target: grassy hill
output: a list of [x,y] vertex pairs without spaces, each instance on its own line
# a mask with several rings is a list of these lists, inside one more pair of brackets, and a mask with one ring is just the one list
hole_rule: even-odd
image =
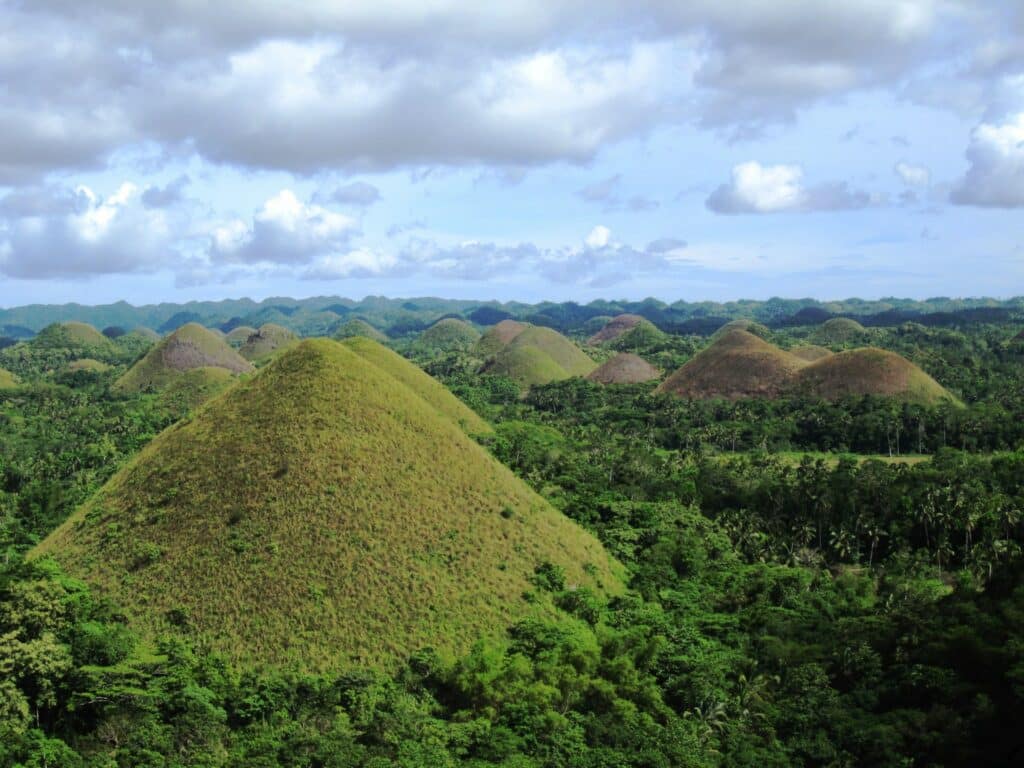
[[840,317],[828,320],[815,330],[811,337],[817,342],[828,345],[839,345],[863,341],[867,335],[867,329],[858,322],[849,318]]
[[234,373],[248,372],[253,370],[252,364],[230,348],[224,339],[197,323],[187,323],[164,338],[115,383],[115,388],[124,391],[139,391],[160,389],[170,383],[185,371],[197,368],[212,367],[224,368]]
[[425,330],[418,338],[418,344],[426,348],[444,351],[457,350],[469,350],[478,342],[481,337],[480,333],[468,322],[455,318],[443,318]]
[[372,340],[362,337],[353,337],[340,342],[347,348],[392,377],[403,383],[434,408],[451,419],[465,431],[471,434],[487,434],[493,431],[492,427],[471,409],[451,394],[447,388],[416,365],[395,352]]
[[258,332],[256,328],[248,325],[242,325],[234,328],[225,334],[225,338],[229,345],[237,349],[243,345],[248,339],[252,335]]
[[801,370],[796,377],[796,387],[832,401],[846,396],[873,395],[893,397],[904,401],[926,405],[934,405],[944,401],[955,402],[956,398],[916,365],[895,353],[877,348],[863,348],[841,352],[822,359]]
[[239,349],[239,355],[252,362],[261,361],[278,351],[292,346],[298,342],[298,337],[289,330],[279,325],[268,323],[261,326],[257,332],[250,334],[245,342]]
[[592,360],[570,340],[552,329],[539,326],[527,326],[522,329],[486,363],[482,372],[506,376],[525,386],[544,384],[576,376],[585,376],[596,368],[596,363]]
[[160,435],[30,554],[53,556],[65,570],[122,606],[132,627],[150,640],[162,633],[182,633],[240,663],[322,671],[352,664],[392,667],[412,652],[427,645],[446,655],[464,651],[477,639],[546,608],[525,599],[536,567],[549,562],[564,568],[569,583],[614,593],[621,591],[621,569],[593,537],[551,507],[415,391],[345,345],[320,338],[304,341]]
[[65,322],[52,324],[42,329],[28,344],[32,349],[65,350],[82,355],[89,354],[103,358],[107,358],[118,355],[119,350],[114,343],[93,326],[79,322]]
[[789,352],[800,359],[810,363],[832,355],[831,351],[821,346],[808,344],[791,348]]
[[9,389],[18,386],[19,382],[18,378],[13,374],[3,369],[0,369],[0,389]]
[[65,369],[68,372],[73,373],[77,372],[102,373],[110,370],[112,366],[100,361],[90,358],[82,358],[70,362]]
[[595,346],[615,340],[627,333],[645,324],[656,330],[655,326],[640,315],[626,313],[614,317],[605,324],[603,328],[588,338],[587,343]]
[[630,353],[619,353],[586,376],[589,380],[604,384],[627,384],[647,382],[659,378],[661,374],[659,370],[637,355]]
[[235,374],[225,368],[213,367],[200,367],[185,371],[173,379],[160,393],[160,402],[174,413],[183,416],[189,413],[210,399],[221,393],[236,381]]
[[726,323],[716,330],[712,337],[714,339],[721,337],[735,330],[740,330],[745,331],[753,335],[766,340],[771,337],[771,332],[765,325],[749,319],[741,318]]
[[355,337],[365,337],[381,343],[387,342],[389,337],[363,320],[358,318],[353,318],[340,325],[333,333],[333,337],[338,340]]
[[733,329],[715,337],[711,344],[690,360],[661,384],[657,391],[670,393],[689,399],[710,399],[715,398],[736,399],[750,397],[776,397],[783,393],[791,383],[794,374],[807,363],[745,330]]
[[477,355],[483,358],[489,358],[493,356],[506,346],[528,327],[528,324],[509,319],[501,321],[487,330],[479,340],[474,350]]

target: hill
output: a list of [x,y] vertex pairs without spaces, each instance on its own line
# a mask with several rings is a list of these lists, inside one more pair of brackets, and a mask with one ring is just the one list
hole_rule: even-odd
[[471,409],[455,397],[447,388],[416,365],[395,352],[379,343],[364,337],[353,337],[340,342],[347,348],[395,379],[401,382],[441,413],[447,416],[469,434],[487,434],[493,431],[492,427]]
[[797,371],[806,365],[804,361],[778,348],[745,330],[732,329],[716,337],[709,346],[696,355],[661,384],[657,391],[674,394],[688,399],[710,399],[715,398],[736,399],[750,397],[776,397],[784,392]]
[[832,355],[831,351],[823,347],[815,345],[801,345],[790,349],[789,353],[806,362],[813,362]]
[[867,329],[857,321],[843,317],[830,319],[821,325],[812,335],[815,340],[825,344],[843,344],[861,341],[866,337]]
[[956,403],[956,398],[916,365],[895,353],[877,348],[863,348],[841,352],[822,359],[806,367],[797,374],[796,387],[828,400],[835,400],[847,396],[875,395],[893,397],[904,401],[925,405],[934,405],[944,401]]
[[529,326],[528,324],[506,318],[490,328],[482,335],[475,348],[475,352],[479,357],[488,358],[496,354],[513,340]]
[[252,335],[258,332],[256,328],[248,325],[241,325],[233,328],[225,334],[226,341],[233,347],[237,349],[243,345],[248,339]]
[[601,384],[629,384],[646,382],[659,378],[661,374],[659,370],[637,355],[630,353],[619,353],[588,374],[586,378]]
[[225,340],[197,323],[188,323],[180,327],[157,344],[115,383],[115,388],[124,391],[141,391],[159,389],[170,383],[183,372],[194,368],[213,367],[223,368],[235,373],[253,371],[253,365],[228,346]]
[[13,388],[18,386],[19,382],[18,378],[13,374],[1,368],[0,369],[0,390]]
[[482,368],[483,373],[507,376],[525,387],[544,384],[577,376],[585,376],[596,368],[596,364],[570,340],[552,329],[539,326],[527,326],[522,329],[508,329],[515,333],[512,339],[493,356]]
[[341,343],[307,339],[160,435],[30,554],[53,556],[71,576],[82,579],[123,608],[131,626],[148,640],[167,632],[184,634],[239,664],[276,666],[316,672],[356,664],[392,668],[414,651],[429,645],[445,655],[463,652],[480,637],[547,608],[525,599],[536,568],[547,562],[565,569],[568,583],[619,593],[621,570],[594,537],[556,511],[447,418],[401,382]]
[[358,318],[353,318],[341,324],[333,333],[333,337],[338,340],[359,336],[371,339],[375,341],[383,343],[389,341],[386,335],[363,320]]
[[238,351],[240,355],[251,362],[260,361],[280,350],[298,343],[298,337],[291,331],[279,325],[268,323],[261,326],[259,330],[250,335]]
[[652,323],[639,315],[626,313],[614,317],[600,330],[588,338],[587,343],[595,346],[607,342],[612,341],[643,324],[654,327]]
[[429,349],[445,351],[461,350],[465,351],[470,349],[478,342],[481,337],[480,333],[469,323],[463,320],[455,318],[443,318],[422,332],[417,340],[419,344]]
[[235,374],[225,368],[211,367],[200,367],[185,371],[171,381],[160,393],[160,403],[181,418],[226,389],[236,380]]
[[74,321],[52,324],[44,328],[33,338],[28,342],[29,346],[35,349],[59,349],[83,354],[91,352],[99,356],[109,356],[119,351],[115,344],[94,327],[88,324]]
[[749,319],[737,319],[726,323],[719,327],[712,336],[713,339],[718,338],[734,330],[743,330],[765,340],[770,339],[771,332],[765,325]]

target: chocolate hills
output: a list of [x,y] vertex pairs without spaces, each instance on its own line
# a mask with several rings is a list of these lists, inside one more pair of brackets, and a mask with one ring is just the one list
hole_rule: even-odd
[[251,335],[258,333],[257,329],[251,326],[245,325],[240,325],[232,329],[225,334],[225,338],[229,345],[237,349],[243,345]]
[[829,349],[816,345],[799,345],[788,350],[791,354],[806,362],[811,363],[829,356],[833,354]]
[[467,321],[456,318],[443,318],[422,332],[417,340],[418,344],[429,349],[442,351],[469,350],[480,340],[481,334]]
[[241,665],[286,667],[315,672],[356,664],[392,668],[416,650],[429,645],[445,655],[464,652],[472,643],[516,620],[549,610],[526,598],[536,568],[548,562],[564,568],[568,583],[617,594],[622,571],[593,537],[547,504],[434,406],[388,372],[344,344],[316,338],[304,341],[161,434],[29,555],[52,556],[71,575],[122,606],[130,626],[149,641],[164,633],[179,633]]
[[353,318],[341,324],[333,333],[333,338],[339,340],[354,337],[365,337],[381,343],[387,342],[388,338],[384,333],[375,328],[364,320],[357,318]]
[[510,343],[530,325],[510,319],[505,319],[488,329],[479,340],[474,351],[480,357],[489,359]]
[[113,341],[105,336],[94,327],[86,323],[76,322],[53,323],[43,329],[27,344],[35,349],[62,350],[74,356],[92,356],[100,358],[116,357],[120,351]]
[[652,323],[639,315],[626,313],[613,317],[602,329],[588,338],[587,343],[595,346],[618,338],[644,324],[654,327]]
[[770,337],[771,331],[764,325],[753,320],[742,318],[727,322],[717,329],[712,335],[712,339],[720,337],[732,331],[737,330],[745,331],[766,340]]
[[528,325],[516,333],[481,369],[482,373],[507,376],[525,387],[544,384],[577,376],[585,376],[596,368],[596,363],[592,360],[569,339],[550,328]]
[[867,337],[867,329],[858,322],[850,318],[838,317],[827,321],[814,331],[812,338],[821,343],[838,345],[862,341]]
[[233,373],[249,372],[253,370],[252,364],[230,348],[224,339],[197,323],[189,323],[182,326],[163,339],[115,382],[115,388],[124,391],[142,391],[159,389],[170,383],[184,372],[192,369],[210,367],[224,368]]
[[957,402],[953,396],[919,367],[896,353],[876,348],[860,348],[828,356],[806,367],[797,374],[795,382],[797,388],[828,400],[835,400],[847,396],[875,395],[893,397],[902,401],[925,405],[935,405],[942,402]]
[[661,374],[659,370],[637,355],[623,352],[617,354],[590,373],[586,378],[592,381],[603,384],[630,384],[647,382],[659,378]]
[[291,331],[282,326],[271,323],[266,323],[253,333],[249,335],[245,342],[239,349],[239,355],[251,362],[255,362],[264,360],[276,352],[298,343],[298,337]]
[[784,393],[798,370],[807,363],[745,330],[734,328],[717,335],[710,344],[664,381],[656,391],[673,394],[689,399],[710,399],[715,398],[736,399],[754,397],[777,397]]

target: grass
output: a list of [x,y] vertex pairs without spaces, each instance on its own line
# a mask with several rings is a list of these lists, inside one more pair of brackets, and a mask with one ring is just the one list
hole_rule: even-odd
[[162,633],[181,632],[240,664],[296,668],[316,672],[356,664],[393,668],[412,652],[428,645],[447,655],[464,652],[477,638],[497,632],[514,620],[551,609],[525,599],[535,568],[548,561],[565,569],[568,582],[610,593],[620,593],[622,570],[593,537],[552,508],[445,416],[402,382],[345,345],[320,338],[303,342],[199,409],[192,418],[165,431],[29,556],[53,556],[68,571],[123,607],[131,625],[150,641]]
[[64,322],[52,324],[42,329],[28,344],[34,349],[65,349],[80,353],[92,352],[98,357],[107,357],[117,354],[118,350],[114,343],[94,327],[88,324],[79,322]]
[[641,383],[659,378],[661,374],[659,370],[637,355],[630,353],[619,353],[586,376],[589,380],[604,384],[624,384]]
[[809,344],[792,347],[789,351],[791,354],[806,362],[811,363],[830,356],[832,352],[825,348],[817,345]]
[[717,329],[711,339],[717,339],[735,330],[741,330],[765,340],[771,337],[771,331],[764,325],[753,320],[741,318],[727,322]]
[[863,339],[867,332],[866,328],[858,322],[849,318],[830,318],[812,333],[814,339],[826,344],[843,344]]
[[576,376],[585,376],[596,368],[596,363],[585,354],[570,340],[552,329],[538,326],[527,326],[514,336],[483,368],[485,373],[507,376],[525,387],[548,383]]
[[482,335],[474,350],[476,355],[485,359],[491,358],[513,341],[518,335],[528,328],[528,324],[509,319],[505,319],[490,328]]
[[638,328],[643,326],[649,333],[652,329],[657,334],[661,333],[651,322],[639,315],[633,314],[621,314],[612,318],[596,333],[589,337],[587,343],[591,345],[599,345],[613,341]]
[[847,396],[873,395],[893,397],[902,401],[932,406],[943,402],[959,402],[950,393],[916,365],[895,353],[871,347],[846,351],[823,358],[800,371],[796,377],[797,387],[828,400],[835,400]]
[[72,373],[76,372],[101,373],[108,371],[113,367],[106,363],[90,358],[83,358],[72,361],[68,364],[65,370]]
[[0,369],[0,389],[9,389],[19,386],[19,379],[13,374],[1,368]]
[[457,350],[468,351],[480,340],[481,335],[469,322],[456,318],[443,318],[425,330],[418,338],[418,344],[426,348],[446,351]]
[[724,333],[716,333],[711,344],[690,360],[661,384],[657,391],[671,393],[689,399],[708,399],[717,398],[736,399],[748,397],[778,397],[791,385],[794,375],[806,363],[745,330],[734,328]]
[[236,379],[235,375],[227,369],[215,367],[200,367],[185,371],[171,381],[160,393],[160,399],[176,413],[188,413],[229,387]]
[[228,332],[225,336],[226,341],[234,348],[242,347],[251,335],[258,333],[257,329],[246,325],[242,325],[234,328]]
[[158,390],[167,386],[185,371],[197,368],[212,367],[224,368],[234,373],[252,372],[253,365],[230,348],[224,338],[215,334],[208,329],[196,323],[190,323],[182,326],[159,342],[115,383],[115,389],[127,392]]
[[259,330],[248,336],[246,342],[239,348],[239,354],[244,358],[252,362],[262,362],[279,351],[290,347],[298,343],[298,338],[293,332],[282,326],[271,323],[266,323],[259,328]]
[[340,340],[355,337],[365,337],[381,343],[387,342],[389,337],[363,320],[358,318],[354,318],[345,322],[334,331],[333,338]]
[[364,337],[353,337],[340,343],[390,376],[403,383],[430,405],[453,421],[469,434],[490,434],[494,429],[475,412],[451,394],[446,387],[414,364],[393,351],[376,342]]

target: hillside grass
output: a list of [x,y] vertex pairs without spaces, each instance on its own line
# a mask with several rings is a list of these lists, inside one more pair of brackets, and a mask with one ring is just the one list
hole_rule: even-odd
[[251,362],[255,363],[264,361],[271,356],[298,343],[299,339],[293,332],[282,326],[271,323],[266,323],[255,332],[249,335],[246,340],[239,349],[239,354]]
[[0,368],[0,389],[9,389],[17,387],[19,384],[19,380],[15,375],[4,369]]
[[354,337],[365,337],[381,343],[387,343],[388,337],[382,332],[363,320],[358,318],[354,318],[344,322],[334,331],[333,338],[337,340],[341,340]]
[[618,353],[612,358],[602,364],[588,375],[587,379],[603,384],[626,384],[641,383],[660,378],[661,372],[642,358],[632,353]]
[[414,651],[429,645],[445,656],[464,652],[480,637],[493,635],[520,618],[552,610],[543,602],[526,601],[536,567],[549,562],[565,569],[567,583],[614,594],[622,591],[622,571],[594,537],[560,514],[412,389],[344,344],[321,339],[304,341],[159,436],[29,556],[52,556],[71,574],[122,606],[131,624],[148,642],[165,633],[180,633],[242,665],[285,667],[317,672],[353,665],[393,668]]
[[494,356],[510,343],[521,333],[528,328],[528,324],[509,319],[501,321],[487,330],[478,341],[474,349],[475,355],[486,359]]
[[446,351],[468,351],[480,340],[481,335],[469,322],[456,318],[444,318],[426,329],[417,339],[417,343],[425,348]]
[[246,325],[237,326],[226,333],[225,338],[229,345],[237,349],[247,342],[250,336],[258,332],[256,328]]

